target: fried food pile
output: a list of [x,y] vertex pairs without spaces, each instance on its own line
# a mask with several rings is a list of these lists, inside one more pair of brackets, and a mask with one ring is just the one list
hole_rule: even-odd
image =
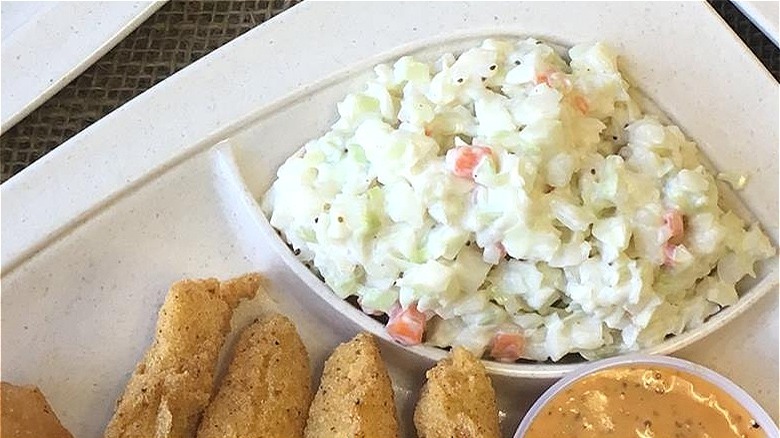
[[260,275],[250,274],[225,282],[220,282],[215,279],[179,281],[172,286],[159,312],[155,339],[152,345],[136,368],[105,432],[105,438],[159,438],[194,437],[203,411],[211,396],[219,355],[226,337],[230,331],[230,320],[234,310],[242,299],[253,299],[259,287]]
[[[231,328],[230,323],[233,312],[241,301],[252,299],[258,292],[262,278],[257,274],[249,274],[224,282],[214,279],[179,281],[172,286],[159,312],[154,341],[134,371],[105,431],[105,438],[327,438],[333,437],[399,438],[399,426],[392,383],[375,337],[361,332],[351,340],[336,347],[326,362],[316,394],[312,396],[312,377],[308,354],[293,322],[284,316],[276,314],[258,319],[241,331],[233,349],[228,352],[226,373],[220,381],[215,381],[220,354]],[[414,413],[414,422],[419,438],[462,437],[497,438],[499,434],[498,414],[494,389],[482,363],[463,348],[458,348],[426,373],[427,378]],[[1,438],[34,437],[73,438],[59,422],[40,391],[31,387],[21,388],[3,382]]]

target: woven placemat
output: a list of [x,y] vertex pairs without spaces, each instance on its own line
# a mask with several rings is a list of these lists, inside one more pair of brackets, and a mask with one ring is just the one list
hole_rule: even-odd
[[[62,90],[0,137],[0,160],[2,167],[0,182],[6,180],[86,127],[152,86],[229,41],[294,5],[298,1],[191,1],[171,0],[109,52]],[[778,78],[778,49],[728,1],[709,1],[712,5],[749,46],[775,77]]]
[[749,20],[732,2],[723,0],[714,1],[708,0],[708,2],[735,32],[750,49],[769,71],[776,80],[780,81],[780,49]]
[[1,181],[6,180],[83,129],[149,88],[219,47],[294,5],[298,1],[192,1],[170,0],[110,51],[63,89],[0,137],[0,160],[2,164]]

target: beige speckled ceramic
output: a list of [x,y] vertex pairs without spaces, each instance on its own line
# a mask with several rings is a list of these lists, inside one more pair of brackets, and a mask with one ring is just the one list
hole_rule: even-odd
[[[370,330],[383,338],[382,348],[389,365],[405,434],[411,437],[411,413],[425,371],[443,352],[425,347],[404,348],[387,341],[381,326],[332,294],[289,254],[253,201],[268,188],[279,165],[307,140],[321,134],[335,118],[334,104],[361,81],[369,66],[411,52],[426,54],[469,46],[485,36],[531,35],[564,45],[597,40],[609,41],[621,54],[622,67],[630,78],[697,142],[716,168],[750,172],[752,181],[739,196],[776,245],[778,233],[778,89],[776,83],[705,3],[303,3],[218,50],[123,106],[2,185],[2,379],[40,385],[65,423],[78,437],[98,437],[111,414],[111,407],[152,336],[155,314],[171,282],[186,276],[228,276],[259,269],[270,279],[268,295],[241,308],[233,323],[238,327],[259,313],[280,310],[297,323],[318,373],[331,348],[360,330]],[[695,332],[675,338],[656,349],[706,365],[736,381],[773,414],[777,399],[778,329],[777,259],[763,266],[758,280],[746,286],[742,300]],[[504,433],[508,436],[542,390],[575,365],[509,365],[486,362],[497,386]]]
[[2,51],[0,57],[3,72],[0,89],[2,104],[0,111],[0,132],[4,132],[44,102],[96,61],[165,3],[161,1],[157,2],[74,2],[60,1],[30,2],[6,2],[0,5],[0,15],[2,19]]

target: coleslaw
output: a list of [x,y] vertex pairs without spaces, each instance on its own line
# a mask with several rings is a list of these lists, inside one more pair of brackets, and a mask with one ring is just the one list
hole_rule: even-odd
[[337,105],[339,119],[325,135],[310,142],[280,167],[275,181],[262,200],[262,208],[302,262],[309,263],[340,298],[355,296],[366,314],[388,316],[387,331],[405,345],[424,343],[441,347],[464,346],[472,352],[503,361],[560,359],[571,352],[592,359],[645,348],[704,323],[706,318],[739,299],[735,284],[753,271],[754,262],[774,256],[775,249],[756,224],[747,226],[738,216],[721,208],[715,178],[701,163],[696,146],[676,127],[643,113],[618,67],[616,54],[604,43],[574,46],[564,55],[538,40],[487,40],[457,57],[447,53],[431,65],[406,56],[389,65],[379,65],[363,90],[349,95]]

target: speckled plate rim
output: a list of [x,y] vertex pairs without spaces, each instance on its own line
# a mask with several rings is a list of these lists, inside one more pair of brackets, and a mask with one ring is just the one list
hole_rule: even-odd
[[29,14],[19,26],[2,40],[2,109],[0,117],[0,133],[3,133],[55,94],[111,49],[163,5],[165,1],[147,1],[87,2],[55,1]]

